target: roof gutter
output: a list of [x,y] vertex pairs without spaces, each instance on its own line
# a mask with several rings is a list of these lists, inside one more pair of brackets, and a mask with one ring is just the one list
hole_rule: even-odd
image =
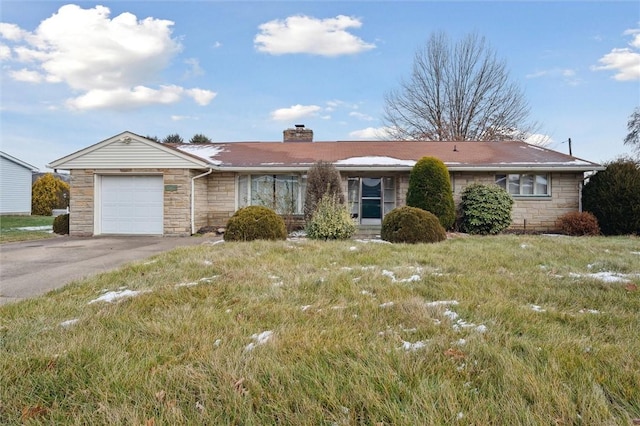
[[213,168],[208,168],[210,169],[206,172],[191,178],[190,210],[191,224],[191,235],[195,234],[195,180],[201,178],[210,174],[213,172]]
[[[528,171],[535,172],[576,172],[597,171],[604,170],[605,166],[596,165],[560,166],[536,165],[499,165],[489,166],[449,165],[445,164],[450,172],[486,172],[511,171],[524,172]],[[256,172],[306,172],[312,167],[312,163],[308,165],[292,166],[265,165],[263,166],[214,166],[213,169],[219,171],[249,173]],[[413,167],[409,166],[393,166],[383,165],[377,166],[373,165],[367,166],[350,166],[336,165],[337,170],[346,172],[350,171],[361,172],[365,171],[384,172],[410,172]]]

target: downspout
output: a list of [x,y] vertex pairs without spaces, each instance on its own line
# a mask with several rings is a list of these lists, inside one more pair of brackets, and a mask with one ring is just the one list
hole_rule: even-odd
[[210,168],[207,172],[201,174],[193,177],[191,180],[191,204],[190,208],[191,218],[191,235],[195,234],[195,180],[202,177],[206,176],[212,173],[214,169]]

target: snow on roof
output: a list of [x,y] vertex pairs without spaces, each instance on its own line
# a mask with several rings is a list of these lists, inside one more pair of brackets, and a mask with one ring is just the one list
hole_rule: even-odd
[[351,166],[366,165],[373,165],[406,166],[413,167],[417,162],[413,160],[405,160],[397,159],[392,157],[380,156],[365,156],[363,157],[354,157],[348,158],[341,160],[336,161],[335,165]]
[[221,146],[210,145],[208,144],[189,144],[187,145],[182,145],[176,146],[177,149],[185,153],[196,156],[209,163],[218,165],[222,163],[221,161],[212,159],[224,150]]

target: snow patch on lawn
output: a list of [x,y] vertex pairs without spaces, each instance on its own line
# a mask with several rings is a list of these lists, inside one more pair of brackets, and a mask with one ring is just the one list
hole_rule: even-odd
[[79,319],[75,318],[76,319],[72,319],[64,321],[59,324],[60,326],[66,328],[76,324],[77,322],[78,324]]
[[631,277],[638,276],[639,274],[624,274],[607,271],[603,271],[603,272],[583,274],[569,273],[569,276],[573,278],[588,278],[597,280],[609,283],[627,283],[631,281]]
[[250,339],[255,340],[248,344],[245,348],[245,352],[251,351],[257,346],[262,345],[268,342],[271,338],[274,331],[268,330],[260,333],[253,334]]
[[120,299],[134,297],[144,292],[143,291],[131,290],[125,289],[124,290],[114,291],[109,291],[105,293],[101,296],[87,303],[92,304],[98,302],[106,302],[111,303]]

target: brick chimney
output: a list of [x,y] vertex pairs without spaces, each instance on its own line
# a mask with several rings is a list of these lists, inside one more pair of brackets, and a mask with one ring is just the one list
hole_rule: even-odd
[[305,124],[296,124],[294,128],[290,128],[283,131],[283,142],[313,142],[313,130],[305,128]]

